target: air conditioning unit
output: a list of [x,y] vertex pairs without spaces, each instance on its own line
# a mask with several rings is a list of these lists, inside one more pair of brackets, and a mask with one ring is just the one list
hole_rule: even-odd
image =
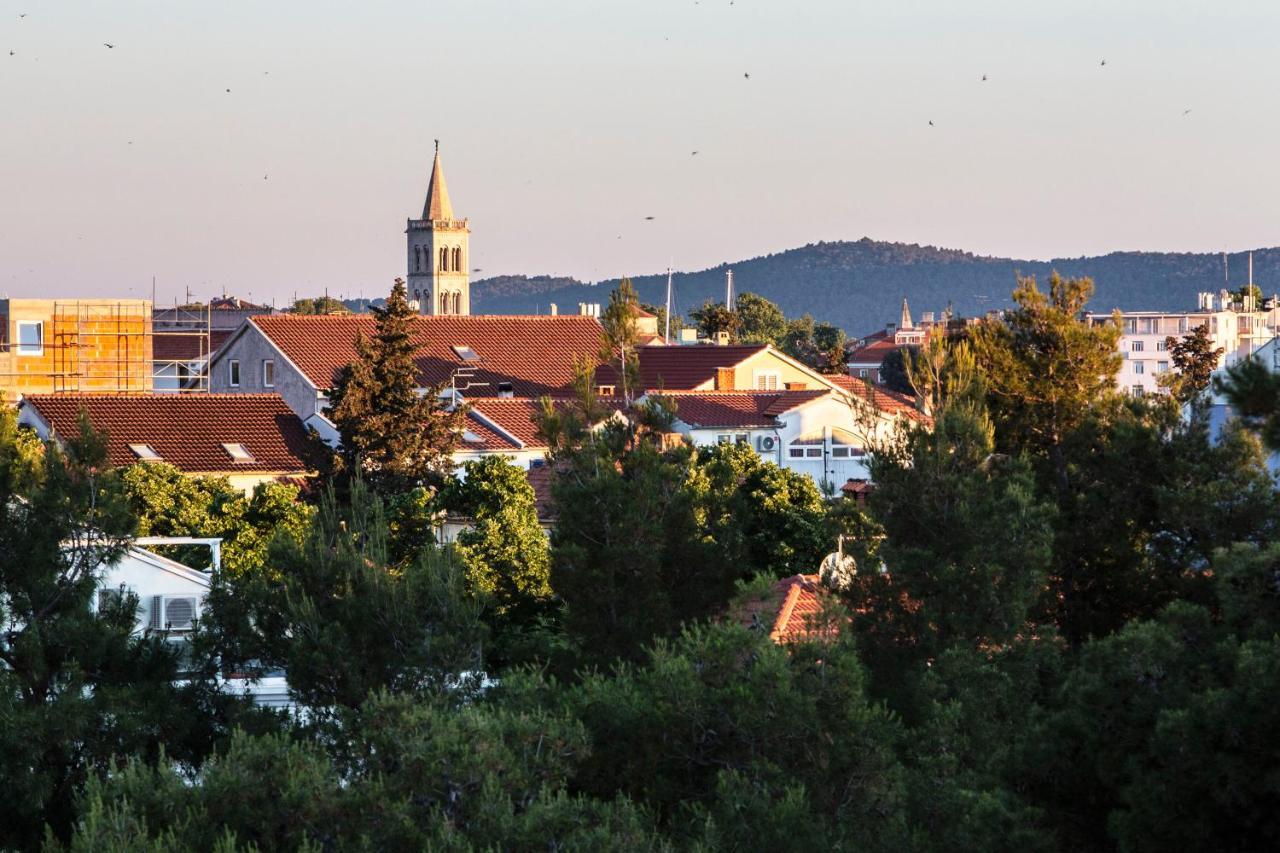
[[774,436],[765,435],[757,437],[757,450],[760,452],[771,452],[775,451],[778,445],[778,439]]
[[191,630],[199,612],[199,598],[195,596],[171,596],[157,595],[152,597],[149,626],[152,630],[174,632],[186,632]]

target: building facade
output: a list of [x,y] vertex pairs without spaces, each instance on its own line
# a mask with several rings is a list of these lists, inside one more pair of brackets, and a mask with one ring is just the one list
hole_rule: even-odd
[[407,220],[407,287],[410,299],[416,302],[420,313],[432,315],[470,315],[469,268],[469,220],[455,218],[447,189],[437,140],[434,160],[422,218]]

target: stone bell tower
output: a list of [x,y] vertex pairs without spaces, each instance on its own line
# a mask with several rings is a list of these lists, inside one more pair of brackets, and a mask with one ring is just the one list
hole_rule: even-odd
[[436,140],[435,155],[422,217],[407,220],[407,254],[409,298],[417,301],[420,313],[435,315],[468,315],[470,311],[469,276],[469,225],[467,219],[455,219],[443,172],[438,140]]

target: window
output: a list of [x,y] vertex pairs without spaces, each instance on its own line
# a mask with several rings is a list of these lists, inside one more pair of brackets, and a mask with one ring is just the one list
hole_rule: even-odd
[[459,273],[462,269],[462,251],[460,247],[453,248],[453,270]]
[[229,369],[229,385],[233,387],[239,387],[241,383],[240,370],[240,364],[239,360],[230,360],[228,365]]
[[1131,343],[1131,350],[1134,352],[1142,352],[1144,349],[1144,342],[1140,340],[1136,340]]
[[1133,364],[1133,372],[1137,375],[1141,375],[1145,373],[1144,366],[1144,362],[1140,361],[1134,361]]
[[855,436],[842,430],[833,430],[831,437],[831,457],[839,459],[846,459],[863,456],[864,452]]
[[231,457],[233,461],[238,464],[244,464],[253,463],[256,461],[252,455],[242,443],[222,443],[222,447]]
[[1169,361],[1158,361],[1156,371],[1158,374],[1167,372],[1169,368]]
[[144,444],[129,444],[128,446],[131,452],[141,461],[152,462],[161,461],[161,457],[151,446]]
[[776,371],[757,371],[754,375],[754,384],[756,390],[778,390],[780,382],[779,375]]
[[1161,352],[1167,351],[1167,342],[1163,340],[1156,341],[1156,351]]
[[18,321],[17,326],[18,347],[17,351],[19,355],[43,355],[43,322],[36,322]]
[[456,315],[461,315],[461,292],[455,292],[452,296],[452,313]]
[[1134,385],[1131,390],[1133,397],[1142,397],[1144,393],[1143,385]]
[[262,363],[263,379],[263,386],[267,388],[271,388],[275,386],[274,379],[274,361],[270,359],[264,359]]
[[717,444],[724,445],[733,444],[733,436],[730,434],[721,434],[717,436]]
[[858,377],[865,380],[868,376],[868,369],[864,368],[860,368],[858,371]]
[[597,393],[602,396],[613,397],[616,393],[616,386],[612,385],[599,385],[597,388]]
[[420,247],[414,246],[414,256],[415,272],[421,272],[421,251]]
[[788,449],[788,458],[799,459],[804,458],[806,448],[793,446]]
[[448,248],[441,248],[439,251],[439,271],[448,271]]
[[452,348],[456,355],[465,362],[478,362],[480,358],[473,348],[467,345],[454,345]]

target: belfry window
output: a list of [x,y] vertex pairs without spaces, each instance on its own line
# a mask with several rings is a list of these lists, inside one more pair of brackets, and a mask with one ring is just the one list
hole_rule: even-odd
[[460,291],[452,294],[452,314],[461,314],[461,303],[460,305],[461,295]]
[[439,271],[448,271],[448,248],[441,248],[439,251]]
[[460,247],[455,247],[453,250],[453,271],[458,272],[462,271],[462,251]]
[[415,246],[414,249],[415,272],[421,272],[421,251],[420,247]]

